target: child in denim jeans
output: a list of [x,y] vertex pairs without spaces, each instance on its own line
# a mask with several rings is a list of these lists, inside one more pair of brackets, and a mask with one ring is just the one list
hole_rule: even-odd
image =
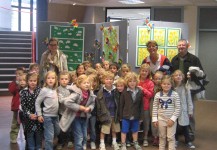
[[[58,122],[59,122],[58,112],[59,106],[57,91],[58,81],[56,73],[53,71],[48,71],[45,76],[45,82],[44,86],[41,90],[36,100],[35,104],[36,110],[38,116],[38,120],[41,124],[42,122],[44,127],[45,149],[48,150],[53,150],[53,144],[54,136],[56,136],[59,134],[60,130]],[[42,102],[44,106],[42,108]],[[43,109],[43,113],[42,111]]]
[[88,76],[84,75],[80,75],[76,80],[76,84],[70,87],[70,90],[74,91],[67,97],[62,99],[64,102],[65,107],[66,105],[66,109],[64,112],[60,121],[60,128],[65,132],[68,130],[71,125],[73,126],[74,142],[74,149],[77,150],[81,150],[86,149],[87,135],[87,122],[91,115],[90,113],[94,108],[95,99],[95,95],[93,93],[90,89],[90,82]]
[[38,82],[39,78],[38,74],[34,73],[28,73],[26,80],[27,78],[28,87],[22,90],[21,93],[21,105],[24,116],[24,127],[26,139],[28,144],[27,147],[28,150],[37,150],[41,149],[42,145],[42,132],[43,128],[41,123],[38,122],[37,117],[35,110],[35,103],[36,99],[39,94],[40,90],[40,87],[38,87]]

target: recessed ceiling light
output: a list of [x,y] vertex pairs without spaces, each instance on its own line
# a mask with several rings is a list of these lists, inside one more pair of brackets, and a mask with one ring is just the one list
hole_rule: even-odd
[[119,3],[126,4],[141,4],[146,2],[139,0],[123,0],[118,2],[121,2]]

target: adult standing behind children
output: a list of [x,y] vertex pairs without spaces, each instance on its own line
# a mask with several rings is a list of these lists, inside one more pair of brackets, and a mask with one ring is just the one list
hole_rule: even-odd
[[40,75],[42,75],[40,81],[42,81],[44,77],[45,74],[49,71],[55,71],[57,75],[62,71],[68,71],[67,61],[67,57],[66,56],[63,52],[58,49],[58,40],[55,38],[51,38],[48,43],[48,48],[42,55],[40,63]]
[[160,71],[164,72],[164,74],[170,74],[171,72],[172,66],[169,60],[166,56],[160,54],[159,55],[157,51],[158,49],[158,45],[156,41],[152,40],[151,40],[146,43],[147,49],[150,55],[145,58],[142,63],[142,64],[147,63],[150,65],[152,75],[156,73],[155,72],[159,70]]

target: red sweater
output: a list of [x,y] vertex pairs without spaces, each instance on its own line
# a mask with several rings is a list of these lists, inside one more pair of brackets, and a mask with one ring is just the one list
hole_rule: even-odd
[[9,84],[8,88],[10,93],[13,95],[11,105],[11,111],[18,111],[19,109],[20,101],[19,88],[15,81],[13,81]]
[[144,95],[143,100],[144,106],[144,110],[149,110],[150,108],[150,101],[151,99],[154,95],[154,83],[149,79],[144,80],[146,81],[140,81],[138,85],[142,87],[143,89]]

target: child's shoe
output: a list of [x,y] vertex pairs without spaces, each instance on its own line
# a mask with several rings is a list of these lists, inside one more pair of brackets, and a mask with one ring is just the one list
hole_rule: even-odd
[[95,142],[91,142],[90,145],[90,146],[92,150],[95,149],[96,149],[96,147]]
[[126,144],[127,147],[130,147],[131,145],[131,143],[127,141]]
[[85,144],[84,143],[83,148],[85,150],[87,149],[87,145]]
[[195,149],[195,147],[192,142],[189,142],[185,145],[190,149]]
[[148,147],[148,140],[146,138],[143,143],[144,148],[145,147]]
[[17,140],[11,140],[9,141],[13,144],[16,144],[17,142]]
[[106,144],[100,144],[99,149],[100,150],[106,150],[105,145]]
[[152,145],[155,146],[159,146],[159,137],[154,137]]
[[177,148],[179,143],[179,141],[175,141],[175,148]]
[[58,144],[56,149],[58,150],[62,150],[63,147],[62,144]]
[[119,147],[117,143],[113,143],[112,146],[114,150],[119,150]]
[[71,142],[68,142],[67,147],[68,148],[72,148],[73,146],[73,142],[69,141]]
[[126,145],[126,143],[122,143],[121,148],[121,150],[127,150]]
[[142,150],[142,149],[139,145],[137,141],[135,142],[134,143],[134,148],[137,150]]

